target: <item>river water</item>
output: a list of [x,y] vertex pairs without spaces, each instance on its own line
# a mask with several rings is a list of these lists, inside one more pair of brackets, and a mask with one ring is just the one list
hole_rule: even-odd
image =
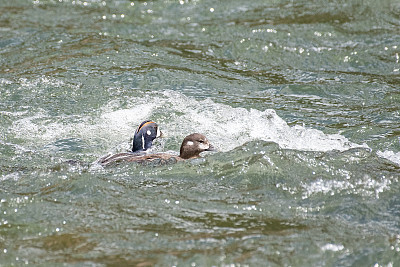
[[[400,4],[397,0],[275,1],[228,1],[186,0],[142,1],[2,0],[0,7],[0,266],[36,265],[41,266],[400,266]],[[204,133],[219,152],[204,152],[201,158],[163,166],[129,164],[103,168],[94,162],[104,154],[128,151],[135,128],[146,118],[156,121],[166,136],[155,143],[156,151],[178,151],[184,136],[194,132]]]

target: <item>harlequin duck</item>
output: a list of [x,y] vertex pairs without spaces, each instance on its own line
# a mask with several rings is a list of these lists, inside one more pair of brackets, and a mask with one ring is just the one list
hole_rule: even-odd
[[144,164],[154,162],[167,163],[181,161],[188,159],[191,159],[199,157],[201,152],[206,151],[215,151],[214,147],[212,146],[204,135],[198,133],[194,133],[185,137],[180,148],[180,155],[178,156],[166,153],[159,153],[143,155],[144,154],[126,153],[121,153],[103,158],[98,161],[101,165],[106,166],[112,163],[129,162],[134,162]]
[[132,152],[145,151],[151,148],[153,140],[158,137],[162,137],[162,133],[159,129],[158,125],[154,122],[150,120],[147,120],[142,122],[136,130],[134,136],[133,141]]

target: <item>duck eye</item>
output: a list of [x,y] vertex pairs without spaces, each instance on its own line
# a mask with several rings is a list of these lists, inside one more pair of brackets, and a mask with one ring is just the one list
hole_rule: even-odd
[[199,140],[199,143],[204,143],[204,141],[203,140]]

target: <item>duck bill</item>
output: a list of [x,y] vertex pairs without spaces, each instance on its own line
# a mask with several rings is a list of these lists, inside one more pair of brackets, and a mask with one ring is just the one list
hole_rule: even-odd
[[217,151],[217,150],[213,145],[209,144],[209,148],[204,151]]
[[158,127],[157,130],[156,137],[164,138],[165,136],[162,131],[158,130],[160,129]]

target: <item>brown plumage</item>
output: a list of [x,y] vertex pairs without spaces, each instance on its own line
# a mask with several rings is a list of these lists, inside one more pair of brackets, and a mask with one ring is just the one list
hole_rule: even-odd
[[186,136],[183,141],[180,150],[180,155],[178,156],[166,153],[145,154],[131,153],[119,153],[114,155],[108,156],[102,158],[98,161],[101,165],[106,166],[113,163],[128,162],[134,162],[143,164],[150,163],[161,163],[159,164],[171,163],[199,157],[201,152],[206,151],[213,151],[214,147],[212,146],[204,135],[197,133],[193,133],[193,134]]

